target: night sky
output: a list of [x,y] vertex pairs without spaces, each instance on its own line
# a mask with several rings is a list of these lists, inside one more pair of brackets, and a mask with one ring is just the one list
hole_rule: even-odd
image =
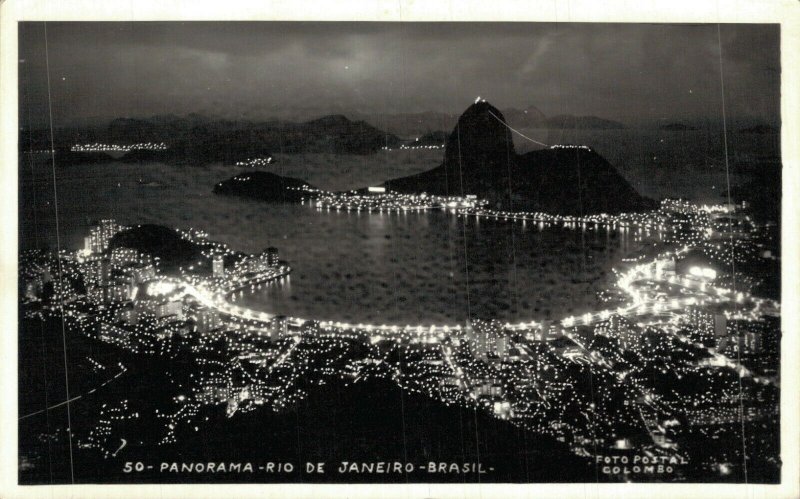
[[[598,116],[630,123],[657,120],[719,119],[721,113],[719,51],[716,25],[485,23],[182,22],[50,23],[46,26],[54,126],[63,126],[94,120],[171,113],[181,115],[196,112],[214,116],[257,120],[266,118],[305,119],[332,113],[395,113],[429,111],[459,113],[479,95],[501,108],[535,106],[548,115],[566,113]],[[722,43],[726,108],[729,118],[778,122],[780,95],[780,46],[778,25],[722,25]],[[23,121],[38,127],[47,123],[47,76],[44,23],[20,23],[20,102]]]

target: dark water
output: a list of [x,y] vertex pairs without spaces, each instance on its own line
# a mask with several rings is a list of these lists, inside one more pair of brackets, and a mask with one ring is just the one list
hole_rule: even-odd
[[287,220],[304,220],[306,224],[288,228],[282,249],[296,270],[287,280],[238,296],[238,302],[252,307],[301,317],[350,322],[411,324],[462,323],[469,318],[497,318],[503,320],[522,320],[552,318],[590,309],[597,303],[596,293],[610,285],[611,268],[631,245],[631,237],[615,232],[561,228],[462,217],[442,212],[401,215],[322,212],[307,208],[311,215],[295,208],[283,206]]
[[273,312],[323,320],[420,324],[462,322],[470,317],[526,320],[553,318],[593,309],[597,304],[596,293],[609,285],[609,272],[630,243],[630,238],[621,241],[619,234],[556,228],[539,229],[536,225],[460,218],[448,213],[383,214],[320,212],[305,204],[271,204],[211,194],[211,185],[232,174],[231,169],[219,166],[185,168],[156,165],[88,165],[58,169],[56,175],[59,238],[56,238],[56,208],[51,167],[44,163],[21,165],[20,246],[78,249],[90,226],[98,219],[113,218],[124,224],[152,223],[181,228],[195,227],[207,231],[211,239],[223,241],[234,249],[254,253],[272,245],[279,248],[281,258],[289,261],[294,271],[288,280],[239,299],[244,303]]
[[[192,226],[205,229],[214,237],[244,251],[258,251],[281,236],[275,232],[268,207],[232,199],[220,199],[210,192],[214,184],[240,172],[241,168],[212,165],[197,167],[174,167],[157,164],[127,164],[119,163],[62,167],[57,170],[55,181],[48,156],[23,154],[19,166],[20,198],[20,246],[25,248],[56,244],[54,183],[58,190],[58,212],[61,246],[76,249],[90,224],[96,218],[116,218],[125,223],[158,223],[178,227]],[[573,143],[589,145],[608,160],[641,194],[654,198],[683,197],[700,203],[719,202],[725,190],[726,176],[723,134],[720,127],[710,126],[704,129],[685,131],[665,131],[650,129],[596,130],[559,130],[525,129],[524,133],[547,143]],[[394,151],[371,156],[285,155],[265,170],[306,180],[321,188],[339,190],[355,188],[432,169],[439,161],[428,152]],[[735,126],[727,134],[728,164],[732,184],[747,181],[751,173],[767,171],[779,176],[780,134],[741,134]],[[529,150],[533,145],[515,135],[515,147],[520,154]]]
[[[548,230],[471,220],[466,223],[443,213],[401,215],[318,213],[306,206],[267,204],[212,195],[211,186],[242,169],[212,165],[200,167],[175,167],[156,164],[99,164],[58,168],[55,177],[47,157],[34,159],[25,154],[20,163],[20,246],[77,249],[90,226],[100,218],[115,218],[123,224],[154,223],[173,227],[202,229],[237,250],[256,252],[275,245],[296,270],[288,281],[243,298],[243,302],[277,312],[323,319],[361,322],[387,321],[417,323],[461,321],[469,317],[496,317],[501,319],[558,317],[594,306],[596,292],[608,284],[607,273],[624,250],[616,239],[591,232]],[[549,142],[590,144],[621,172],[638,191],[653,198],[684,197],[700,202],[720,202],[726,187],[722,131],[710,129],[678,132],[651,130],[527,130],[531,135]],[[322,188],[346,189],[363,186],[364,182],[408,175],[431,167],[431,158],[405,153],[402,161],[385,156],[335,157],[308,155],[284,156],[269,171],[305,179]],[[733,131],[728,136],[731,183],[745,181],[753,170],[778,161],[780,136],[744,134]],[[524,152],[527,144],[517,143],[518,152]]]

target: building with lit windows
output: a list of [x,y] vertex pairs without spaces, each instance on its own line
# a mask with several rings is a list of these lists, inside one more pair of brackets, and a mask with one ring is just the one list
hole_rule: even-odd
[[214,278],[219,278],[224,277],[225,273],[224,257],[221,255],[214,255],[212,262],[212,274]]
[[108,247],[110,240],[118,233],[127,228],[118,224],[113,220],[107,219],[100,221],[100,225],[91,228],[90,233],[84,240],[84,250],[90,253],[99,253],[105,251]]
[[277,267],[279,264],[279,256],[278,249],[274,247],[270,247],[266,249],[267,257],[267,262],[270,267]]

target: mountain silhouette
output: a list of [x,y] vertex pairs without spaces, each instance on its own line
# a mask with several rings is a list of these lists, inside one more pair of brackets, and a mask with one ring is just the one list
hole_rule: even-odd
[[521,155],[516,154],[510,130],[504,124],[505,118],[499,110],[483,100],[471,105],[461,116],[447,140],[443,164],[436,168],[419,174],[391,180],[384,184],[388,189],[399,192],[462,196],[472,194],[489,201],[491,208],[513,211],[539,211],[569,215],[580,215],[596,213],[616,213],[654,209],[658,204],[640,195],[604,158],[587,146],[563,146],[534,151]]

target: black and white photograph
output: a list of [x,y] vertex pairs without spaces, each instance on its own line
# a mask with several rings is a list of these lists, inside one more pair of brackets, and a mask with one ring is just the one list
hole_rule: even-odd
[[17,24],[16,168],[16,226],[16,290],[16,354],[16,417],[4,430],[16,432],[17,479],[20,486],[110,484],[781,484],[785,465],[781,440],[782,365],[796,362],[796,352],[783,350],[782,301],[782,181],[782,25],[774,22],[329,21],[267,20],[22,20]]

